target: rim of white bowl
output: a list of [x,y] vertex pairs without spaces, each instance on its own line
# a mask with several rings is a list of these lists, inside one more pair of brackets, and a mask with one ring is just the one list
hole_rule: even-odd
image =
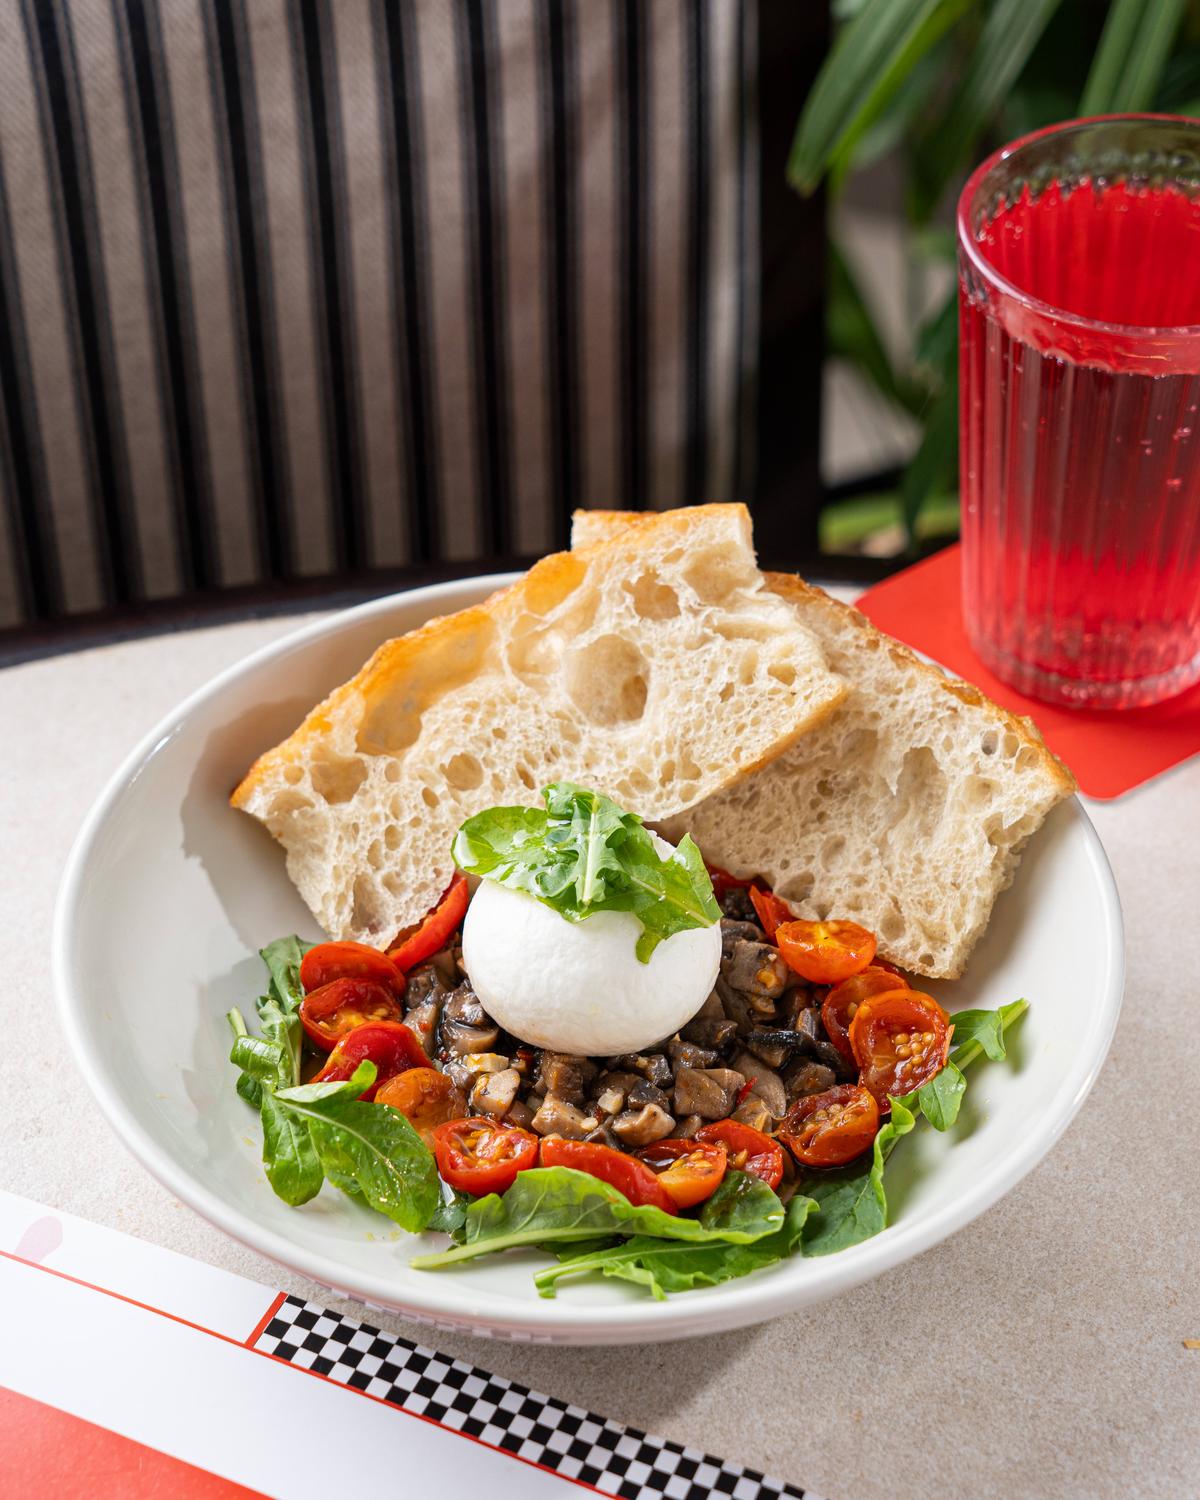
[[1065,1132],[1093,1085],[1106,1058],[1120,1012],[1124,980],[1123,922],[1116,884],[1099,836],[1076,796],[1067,804],[1084,837],[1104,906],[1104,985],[1093,1014],[1089,1048],[1077,1050],[1067,1074],[1071,1087],[1041,1133],[1015,1140],[973,1187],[940,1210],[890,1227],[868,1241],[826,1257],[800,1260],[806,1272],[790,1286],[777,1275],[731,1282],[660,1302],[592,1306],[536,1299],[518,1314],[498,1314],[478,1301],[477,1291],[430,1274],[428,1286],[398,1288],[386,1275],[368,1274],[296,1245],[198,1183],[144,1128],[88,1044],[81,992],[74,979],[75,917],[95,840],[125,789],[156,750],[175,733],[198,706],[220,695],[228,684],[267,661],[394,608],[397,602],[432,605],[459,594],[489,594],[520,575],[510,573],[478,576],[400,591],[310,622],[236,662],[184,699],[144,736],[113,773],[85,819],[68,856],[56,904],[52,944],[52,973],[59,1017],[75,1062],[113,1129],[132,1155],[170,1192],[236,1240],[339,1294],[418,1319],[484,1335],[588,1343],[642,1342],[690,1336],[751,1324],[846,1291],[936,1245],[986,1211],[1038,1164]]

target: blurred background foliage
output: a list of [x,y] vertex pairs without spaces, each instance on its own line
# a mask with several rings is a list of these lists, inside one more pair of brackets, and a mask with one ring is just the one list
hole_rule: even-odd
[[[1200,117],[1200,0],[834,0],[834,43],[804,105],[787,170],[794,189],[808,195],[824,184],[830,200],[827,353],[846,362],[888,403],[917,423],[916,450],[897,478],[827,506],[820,519],[823,551],[862,551],[872,537],[889,536],[913,555],[957,533],[957,321],[953,211],[968,170],[998,145],[1046,124],[1083,115],[1150,110]],[[885,163],[898,176],[904,221],[904,338],[888,348],[867,279],[857,274],[839,240],[837,204],[855,178]]]

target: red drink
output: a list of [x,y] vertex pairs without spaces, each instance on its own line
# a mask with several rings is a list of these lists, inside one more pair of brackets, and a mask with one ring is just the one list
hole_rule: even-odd
[[1200,124],[1141,117],[1058,126],[1001,151],[974,174],[960,202],[961,467],[965,619],[972,644],[994,672],[1021,690],[1050,701],[1114,707],[1156,702],[1200,680]]

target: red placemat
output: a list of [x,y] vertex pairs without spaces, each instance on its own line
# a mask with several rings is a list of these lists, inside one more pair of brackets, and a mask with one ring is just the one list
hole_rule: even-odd
[[1082,791],[1096,798],[1114,798],[1200,752],[1200,685],[1158,706],[1118,711],[1067,710],[1026,697],[1001,682],[982,663],[967,640],[962,618],[960,546],[953,546],[873,587],[858,600],[858,606],[876,626],[936,660],[957,676],[971,682],[1008,710],[1033,718],[1050,748],[1073,770]]

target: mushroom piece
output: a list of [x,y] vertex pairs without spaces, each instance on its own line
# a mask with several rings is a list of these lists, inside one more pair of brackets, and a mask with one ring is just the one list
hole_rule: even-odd
[[644,1078],[639,1078],[628,1088],[626,1101],[627,1107],[640,1108],[650,1104],[665,1109],[669,1107],[669,1099],[666,1092]]
[[702,1117],[696,1114],[691,1114],[678,1121],[672,1134],[673,1138],[686,1139],[694,1138],[698,1131],[705,1123]]
[[748,1125],[764,1133],[768,1133],[774,1126],[778,1119],[767,1107],[762,1098],[752,1093],[737,1106],[731,1118],[740,1123]]
[[594,1101],[593,1108],[594,1112],[608,1116],[620,1112],[624,1107],[626,1095],[624,1090],[608,1082],[601,1088]]
[[595,1066],[586,1058],[545,1050],[539,1054],[538,1067],[535,1082],[537,1087],[543,1094],[552,1095],[577,1105],[583,1102],[585,1085],[595,1076]]
[[650,1103],[642,1107],[640,1111],[626,1110],[610,1122],[612,1130],[626,1147],[640,1147],[664,1138],[674,1129],[675,1119],[658,1105]]
[[533,1118],[533,1111],[525,1101],[518,1099],[511,1105],[506,1117],[506,1123],[524,1129],[530,1129]]
[[[465,1055],[463,1063],[469,1074],[475,1075],[500,1072],[514,1067],[510,1058],[500,1053],[480,1052]],[[514,1069],[519,1075],[520,1069]]]
[[757,922],[750,920],[733,920],[726,918],[721,920],[722,954],[723,959],[729,957],[737,941],[747,941],[755,943],[765,942],[765,934]]
[[784,1072],[782,1079],[788,1101],[793,1102],[799,1098],[822,1092],[834,1085],[836,1078],[834,1070],[824,1064],[808,1059],[796,1059]]
[[473,1112],[502,1120],[514,1104],[521,1080],[518,1072],[511,1067],[500,1071],[483,1073],[478,1076],[470,1096],[470,1105]]
[[722,958],[720,974],[729,988],[746,996],[752,1010],[760,1014],[773,1014],[775,1002],[783,992],[789,971],[778,950],[765,942],[737,939],[730,946],[728,954]]
[[787,1111],[789,1101],[785,1087],[779,1074],[748,1052],[741,1052],[734,1060],[735,1067],[753,1083],[748,1095],[758,1097],[776,1119],[782,1118]]
[[697,1114],[708,1120],[722,1119],[730,1114],[738,1092],[745,1082],[743,1075],[728,1068],[702,1069],[685,1068],[680,1070],[675,1084],[674,1105],[676,1115]]
[[804,1006],[797,1012],[794,1025],[797,1035],[804,1039],[806,1051],[819,1062],[832,1069],[840,1077],[853,1077],[854,1070],[829,1039],[821,1019],[820,1008],[816,1006]]
[[595,1115],[586,1115],[573,1105],[550,1094],[543,1101],[533,1116],[530,1127],[541,1136],[556,1135],[569,1139],[582,1140],[601,1123]]
[[612,1059],[612,1064],[615,1069],[630,1071],[639,1074],[649,1082],[660,1088],[669,1088],[672,1081],[672,1072],[670,1064],[665,1054],[660,1051],[649,1054],[623,1054]]
[[[682,1067],[695,1067],[702,1068],[714,1066],[718,1059],[717,1049],[701,1046],[689,1041],[676,1039],[667,1043],[667,1052],[675,1073]],[[735,1029],[730,1023],[724,1022],[731,1032]]]
[[730,1041],[737,1033],[737,1021],[726,1018],[723,1009],[719,1017],[701,1014],[682,1028],[680,1035],[687,1042],[702,1048],[716,1052]]

